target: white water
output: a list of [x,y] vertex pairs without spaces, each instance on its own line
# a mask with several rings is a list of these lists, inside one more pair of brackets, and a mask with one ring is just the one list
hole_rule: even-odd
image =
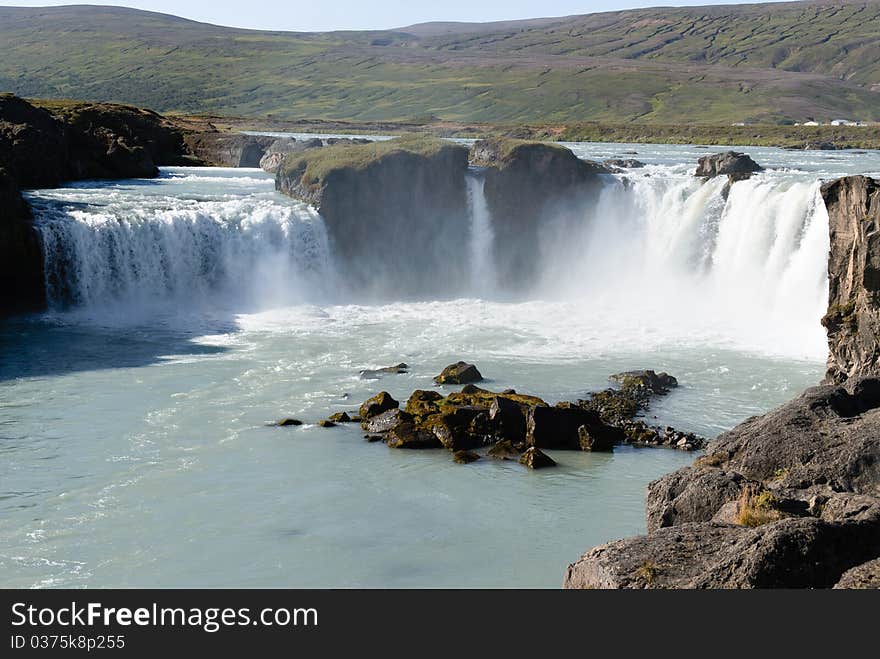
[[[83,184],[31,194],[52,264],[73,292],[74,308],[58,304],[49,314],[0,323],[0,581],[13,586],[558,586],[567,563],[592,545],[643,531],[645,483],[693,459],[680,451],[620,449],[606,456],[554,451],[559,468],[530,474],[515,464],[483,460],[466,467],[453,464],[445,451],[405,452],[363,442],[358,427],[322,429],[310,424],[332,412],[352,408],[381,387],[402,400],[456,358],[474,360],[495,389],[512,387],[556,402],[606,386],[609,373],[643,366],[673,372],[682,386],[652,407],[653,421],[711,436],[790,398],[822,377],[825,348],[818,321],[824,304],[827,219],[815,196],[818,179],[844,173],[880,171],[879,155],[752,153],[773,170],[734,186],[724,205],[718,181],[703,185],[688,175],[699,151],[647,145],[637,156],[650,164],[610,181],[596,209],[567,212],[534,248],[542,276],[532,289],[502,296],[486,289],[451,291],[451,299],[364,305],[341,287],[319,216],[274,192],[271,179],[257,171],[169,169],[160,180]],[[491,272],[491,226],[501,220],[480,211],[481,195],[472,195],[473,220],[467,246],[477,272]],[[402,362],[411,364],[410,374],[362,381],[357,371]],[[266,422],[290,414],[311,423],[297,429],[267,428]],[[583,155],[622,155],[607,145],[574,145]]]
[[470,238],[471,252],[471,282],[472,292],[479,297],[491,297],[496,293],[497,277],[493,260],[493,246],[494,234],[492,226],[492,219],[484,193],[485,179],[480,175],[469,175],[467,179],[469,207],[471,219],[471,234]]

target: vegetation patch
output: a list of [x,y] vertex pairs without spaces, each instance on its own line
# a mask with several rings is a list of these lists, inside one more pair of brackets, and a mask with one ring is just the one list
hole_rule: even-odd
[[781,519],[784,515],[776,508],[779,502],[778,497],[768,490],[758,490],[748,485],[743,491],[738,502],[738,509],[736,519],[736,523],[743,526],[756,527]]

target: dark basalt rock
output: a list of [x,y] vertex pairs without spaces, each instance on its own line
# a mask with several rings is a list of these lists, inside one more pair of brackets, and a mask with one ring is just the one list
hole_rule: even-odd
[[510,440],[500,440],[489,449],[488,454],[490,457],[506,460],[513,459],[518,460],[522,452],[521,450],[518,450]]
[[435,448],[441,448],[442,444],[435,434],[427,430],[420,427],[410,418],[404,413],[400,413],[401,420],[387,432],[386,444],[391,448],[407,448],[412,449]]
[[642,389],[652,394],[659,395],[667,394],[670,389],[678,386],[678,382],[676,378],[664,372],[658,373],[652,370],[634,370],[611,375],[608,379],[620,385],[622,389]]
[[280,427],[298,426],[303,425],[303,422],[297,419],[293,418],[283,418],[271,425],[282,426]]
[[460,248],[462,237],[468,233],[470,224],[465,176],[467,171],[467,149],[463,146],[426,137],[411,136],[382,142],[354,145],[338,145],[289,154],[276,173],[276,189],[317,208],[323,217],[344,280],[362,285],[358,292],[366,296],[379,296],[393,290],[395,298],[446,294],[469,281],[470,253]]
[[572,405],[568,407],[545,407],[537,406],[530,409],[526,421],[527,428],[526,443],[529,447],[581,449],[581,427],[585,428],[584,432],[598,445],[604,446],[622,440],[623,434],[620,430],[604,423],[597,412]]
[[829,304],[827,313],[822,321],[827,330],[830,353],[826,382],[839,384],[849,377],[880,374],[880,252],[880,182],[864,176],[851,176],[825,184],[822,188],[822,195],[828,210],[831,245],[828,267],[829,281]]
[[880,589],[880,557],[847,570],[833,587],[835,589]]
[[442,372],[434,378],[434,382],[438,384],[464,384],[482,381],[483,378],[478,369],[472,364],[460,361],[444,368]]
[[386,392],[383,391],[364,402],[359,409],[359,416],[365,421],[390,410],[399,408],[399,402]]
[[[387,432],[397,425],[404,417],[405,413],[396,408],[385,411],[370,418],[362,418],[361,423],[362,429],[369,433],[382,433]],[[405,418],[410,418],[407,414]]]
[[343,411],[331,414],[328,418],[329,421],[336,423],[345,423],[352,422],[353,420],[348,413]]
[[453,455],[453,459],[455,463],[462,464],[469,464],[476,461],[480,459],[479,455],[471,451],[465,450],[458,450]]
[[747,155],[739,152],[729,151],[721,153],[704,156],[699,159],[695,177],[711,178],[722,175],[743,175],[763,171],[762,167]]
[[536,447],[532,446],[525,451],[519,458],[519,463],[531,469],[537,469],[554,466],[557,464],[554,460],[541,451]]
[[610,159],[603,161],[603,165],[608,168],[633,169],[641,168],[645,167],[645,163],[635,159]]
[[581,450],[586,451],[612,451],[615,441],[615,435],[607,432],[599,433],[592,432],[585,424],[578,428],[578,439]]
[[405,363],[401,363],[396,365],[377,369],[369,369],[361,370],[359,374],[362,379],[378,379],[384,375],[395,374],[404,374],[408,372],[408,365]]
[[336,427],[336,423],[328,419],[324,419],[317,422],[317,426],[324,428],[331,428]]
[[211,165],[223,167],[241,167],[256,168],[261,166],[261,161],[269,148],[276,142],[275,138],[263,136],[255,136],[238,133],[215,131],[190,133],[185,136],[185,142],[189,152],[201,160]]
[[829,522],[815,518],[789,518],[755,527],[708,523],[689,523],[661,529],[652,534],[613,542],[593,549],[568,568],[564,584],[565,588],[790,588],[829,587],[837,583],[845,571],[864,562],[875,555],[880,542],[880,505],[860,517],[841,522]]
[[471,149],[471,160],[474,165],[485,167],[483,188],[487,205],[493,220],[493,256],[499,283],[511,289],[517,289],[526,283],[534,281],[536,260],[533,255],[547,235],[547,221],[552,218],[556,223],[582,221],[578,210],[593,205],[603,185],[601,174],[609,173],[608,169],[597,163],[580,159],[568,149],[557,144],[505,139],[478,140]]

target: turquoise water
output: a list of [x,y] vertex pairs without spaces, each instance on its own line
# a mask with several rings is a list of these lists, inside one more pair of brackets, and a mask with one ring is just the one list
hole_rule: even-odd
[[[816,217],[809,202],[817,172],[780,173],[778,195],[772,173],[759,189],[776,210],[766,220],[781,229],[750,244],[747,254],[767,250],[765,274],[734,292],[738,271],[715,250],[710,274],[696,272],[687,284],[680,273],[634,292],[630,282],[609,278],[618,306],[585,285],[600,274],[582,263],[570,271],[559,296],[540,288],[519,300],[481,299],[464,290],[458,299],[356,304],[333,278],[333,256],[317,214],[275,193],[269,178],[257,171],[169,169],[155,182],[87,183],[32,195],[44,231],[56,239],[54,256],[78,271],[75,306],[0,323],[0,584],[10,587],[204,586],[209,587],[557,587],[568,564],[593,545],[644,531],[644,488],[649,481],[695,457],[675,450],[620,447],[610,456],[554,451],[559,468],[530,473],[515,463],[484,459],[467,466],[454,464],[446,451],[403,451],[365,442],[355,426],[322,429],[311,424],[335,411],[349,410],[382,388],[401,400],[459,357],[476,362],[493,389],[512,387],[556,402],[604,387],[611,372],[642,367],[668,370],[682,386],[653,406],[654,421],[711,436],[783,402],[821,378],[825,353],[818,317],[823,302],[821,244],[804,238]],[[652,242],[665,233],[671,198],[691,199],[695,222],[709,211],[693,209],[698,191],[670,163],[670,182],[650,208]],[[367,382],[357,371],[404,361],[412,366],[410,373]],[[774,263],[786,225],[804,224],[788,256]],[[294,415],[308,423],[300,428],[267,427],[268,421]],[[787,282],[770,297],[752,294],[774,279]],[[174,278],[152,266],[176,254]],[[720,222],[730,232],[742,221],[729,209]],[[769,309],[781,306],[787,311],[771,322]],[[659,283],[676,286],[664,298]],[[606,253],[620,240],[611,232]]]

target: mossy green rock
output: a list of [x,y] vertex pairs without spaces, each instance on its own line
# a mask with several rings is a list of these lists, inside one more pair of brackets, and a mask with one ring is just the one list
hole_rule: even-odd
[[385,412],[399,407],[399,402],[392,397],[388,392],[383,391],[370,398],[361,405],[359,409],[359,415],[362,420],[368,420]]

